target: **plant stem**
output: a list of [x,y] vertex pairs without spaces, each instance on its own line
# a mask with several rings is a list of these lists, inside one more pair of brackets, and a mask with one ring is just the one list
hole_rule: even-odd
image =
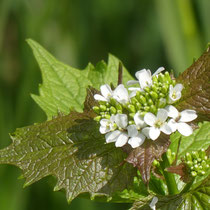
[[162,157],[163,161],[160,162],[160,163],[163,173],[166,183],[168,190],[169,195],[173,195],[178,193],[179,192],[177,186],[175,179],[173,174],[166,171],[165,172],[165,168],[169,167],[170,165],[170,164],[166,155],[166,153],[164,153]]
[[181,192],[181,194],[186,193],[184,192],[188,192],[194,181],[194,177],[189,183],[187,183]]

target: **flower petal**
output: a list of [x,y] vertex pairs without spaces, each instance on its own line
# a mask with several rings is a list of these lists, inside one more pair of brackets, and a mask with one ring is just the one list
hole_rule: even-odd
[[168,135],[172,133],[172,129],[171,128],[168,124],[168,123],[165,122],[161,127],[160,130],[164,133]]
[[115,90],[114,89],[113,98],[114,98],[120,103],[124,104],[128,102],[129,102],[129,95],[127,89],[123,86],[125,85],[121,84],[120,85],[119,84]]
[[179,122],[190,122],[197,118],[197,115],[195,110],[185,109],[187,110],[185,110],[180,113],[181,115],[180,120],[179,118]]
[[125,132],[121,132],[121,133],[117,138],[115,145],[116,147],[120,147],[124,146],[127,142],[129,137],[128,136]]
[[146,136],[146,138],[150,139],[149,132],[151,127],[146,127],[142,129],[142,133]]
[[156,203],[158,202],[158,198],[156,196],[154,197],[153,198],[150,204],[149,205],[152,210],[156,210]]
[[177,123],[174,119],[170,119],[172,120],[169,120],[168,125],[171,129],[172,132],[175,132],[177,129]]
[[104,126],[100,126],[99,130],[101,134],[104,134],[111,131],[111,127]]
[[150,139],[155,140],[159,137],[160,133],[160,129],[153,127],[151,127],[149,131],[149,135]]
[[109,124],[110,120],[106,119],[101,119],[100,121],[100,125],[103,126],[107,126]]
[[118,114],[116,115],[115,116],[115,121],[118,127],[122,128],[126,128],[128,123],[128,118],[126,114]]
[[110,89],[112,88],[107,84],[104,85],[103,84],[100,88],[101,92],[101,94],[107,99],[112,96],[112,92],[114,92]]
[[169,105],[164,108],[167,110],[168,114],[168,116],[174,118],[172,119],[176,119],[179,115],[179,112],[178,111],[174,106],[170,105]]
[[157,119],[155,115],[149,112],[145,114],[144,119],[145,123],[151,126],[153,126],[155,123]]
[[174,89],[175,92],[181,92],[183,88],[183,85],[179,83],[175,85],[173,89]]
[[165,122],[168,117],[168,113],[167,110],[163,109],[159,109],[157,115],[157,120],[158,118],[161,122]]
[[177,123],[177,129],[182,135],[187,136],[191,135],[193,133],[193,129],[191,128],[192,127],[185,123]]
[[134,121],[137,126],[137,128],[142,128],[146,126],[146,124],[143,117],[140,116],[138,112],[134,115]]
[[136,80],[131,80],[127,82],[128,87],[129,86],[134,84],[138,84],[140,83]]
[[152,80],[151,71],[149,70],[143,69],[143,70],[136,72],[135,76],[138,78],[140,85],[141,88],[143,89],[148,86],[151,86],[152,84]]
[[138,131],[136,127],[136,125],[129,125],[127,128],[129,138],[130,137],[134,137],[138,135]]
[[145,139],[145,136],[144,135],[140,133],[139,135],[138,133],[138,136],[130,138],[128,141],[128,142],[131,146],[132,148],[136,148],[140,146],[144,143]]
[[165,68],[163,67],[159,67],[152,76],[158,75],[159,73],[165,70]]
[[94,97],[95,100],[102,101],[109,101],[107,99],[100,95],[99,94],[95,94]]
[[117,130],[116,131],[110,132],[105,135],[106,141],[108,143],[115,142],[117,137],[121,134],[121,131]]

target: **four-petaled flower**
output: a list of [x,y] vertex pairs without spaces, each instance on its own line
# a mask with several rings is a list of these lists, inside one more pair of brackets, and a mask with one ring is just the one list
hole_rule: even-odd
[[182,135],[187,136],[191,135],[193,133],[193,129],[185,122],[190,122],[197,118],[197,115],[195,111],[193,110],[188,109],[181,111],[183,112],[178,112],[178,111],[174,106],[170,105],[166,107],[166,109],[168,112],[168,116],[172,118],[172,119],[169,120],[168,124],[173,132],[175,132],[177,129]]
[[121,147],[125,145],[127,142],[129,137],[126,131],[125,130],[128,124],[128,119],[126,114],[118,114],[114,116],[114,120],[118,128],[119,129],[108,133],[105,136],[107,144],[108,143],[115,142],[115,146],[117,147]]
[[100,133],[104,134],[110,132],[110,131],[114,131],[117,127],[115,121],[115,116],[113,115],[109,118],[111,119],[101,119],[100,122],[100,127],[99,129]]
[[146,128],[145,128],[141,131],[147,136],[151,139],[154,140],[156,140],[159,136],[161,132],[161,131],[166,134],[168,135],[171,134],[172,130],[171,129],[166,121],[168,117],[168,112],[164,109],[159,109],[157,116],[149,112],[145,114],[144,119],[145,123],[152,127]]
[[143,69],[139,71],[136,72],[135,75],[138,80],[139,81],[135,80],[131,80],[127,82],[127,86],[128,85],[138,84],[139,82],[140,88],[131,89],[129,89],[134,91],[143,90],[145,87],[153,85],[152,84],[152,76],[156,76],[158,74],[165,69],[163,67],[159,67],[161,68],[158,68],[156,72],[152,75],[150,70]]
[[181,92],[183,88],[183,85],[181,84],[177,84],[173,87],[171,84],[169,87],[169,104],[172,104],[181,98]]
[[116,89],[115,89],[113,94],[113,98],[117,100],[119,103],[124,104],[128,103],[130,99],[129,96],[127,89],[125,88],[123,84],[119,84],[121,85],[118,85]]

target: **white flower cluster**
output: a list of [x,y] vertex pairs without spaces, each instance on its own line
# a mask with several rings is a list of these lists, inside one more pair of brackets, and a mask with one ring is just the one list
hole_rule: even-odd
[[[106,142],[108,143],[115,142],[116,147],[121,147],[128,143],[133,148],[139,147],[147,139],[155,140],[159,137],[161,132],[169,135],[177,130],[184,136],[190,136],[194,130],[186,123],[194,120],[197,116],[195,111],[189,109],[179,112],[175,107],[171,105],[181,98],[181,92],[183,88],[182,84],[175,84],[175,81],[172,81],[168,73],[164,75],[160,72],[165,69],[161,66],[152,76],[150,70],[144,69],[135,73],[138,81],[134,80],[128,81],[128,85],[139,84],[140,87],[131,87],[126,89],[123,84],[118,85],[115,90],[112,90],[109,85],[106,84],[101,86],[101,95],[97,94],[94,95],[95,100],[99,101],[100,107],[96,107],[95,110],[99,115],[100,127],[100,133],[105,134]],[[142,110],[141,104],[138,103],[133,99],[138,96],[140,101],[145,105],[143,113],[140,109]],[[161,101],[163,101],[164,107],[159,106]],[[151,107],[147,106],[151,103]],[[162,97],[159,99],[159,95]],[[149,110],[154,110],[153,112]]]

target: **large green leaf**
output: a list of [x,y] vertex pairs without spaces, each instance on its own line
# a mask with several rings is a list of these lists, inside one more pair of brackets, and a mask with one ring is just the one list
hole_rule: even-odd
[[[110,198],[114,192],[123,190],[133,184],[133,179],[136,174],[136,170],[129,164],[124,162],[126,155],[121,149],[117,148],[112,144],[105,144],[104,136],[99,133],[98,125],[93,119],[95,114],[91,111],[87,112],[82,113],[74,112],[66,116],[60,115],[53,119],[43,123],[17,129],[11,136],[13,142],[7,148],[0,150],[0,164],[12,164],[17,166],[23,170],[23,175],[26,179],[26,186],[31,184],[49,175],[54,175],[57,179],[55,190],[65,189],[67,198],[69,202],[81,193],[89,192],[92,197],[98,195],[104,195]],[[86,98],[92,103],[91,97]]]
[[196,111],[198,115],[197,121],[210,120],[210,48],[208,48],[204,54],[185,71],[178,77],[177,81],[183,84],[184,88],[182,92],[182,97],[178,104],[177,103],[177,108],[181,110],[186,109],[191,109],[196,110]]
[[[40,85],[39,90],[40,96],[32,95],[33,98],[44,111],[47,115],[49,119],[57,115],[58,111],[68,114],[73,107],[77,112],[82,112],[83,108],[83,104],[85,99],[86,93],[86,89],[89,85],[97,89],[99,89],[102,84],[108,84],[112,83],[117,86],[118,77],[118,73],[119,61],[115,56],[109,54],[108,63],[107,65],[103,60],[94,66],[90,64],[83,70],[79,70],[75,68],[68,66],[59,61],[48,52],[41,46],[33,40],[29,39],[28,42],[32,49],[36,59],[40,67],[42,75],[43,84]],[[129,81],[127,80],[133,79],[125,68],[123,68],[123,76],[124,82]]]

